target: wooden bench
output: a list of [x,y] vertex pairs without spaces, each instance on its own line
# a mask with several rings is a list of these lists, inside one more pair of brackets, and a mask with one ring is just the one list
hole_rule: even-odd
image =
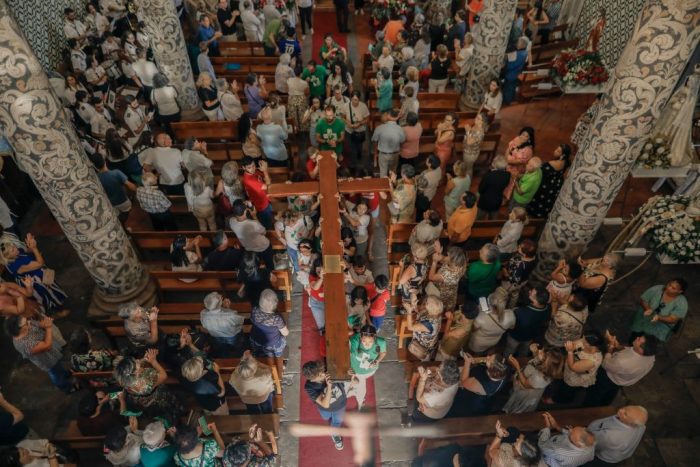
[[[488,444],[495,435],[495,423],[500,420],[503,427],[513,426],[525,433],[538,431],[544,427],[543,411],[519,414],[499,414],[476,417],[454,418],[446,418],[435,422],[430,426],[445,434],[439,438],[430,439],[426,438],[421,439],[418,450],[419,455],[423,455],[425,450],[452,443],[457,443],[463,445],[477,445]],[[561,426],[586,426],[594,420],[616,414],[616,408],[609,406],[604,407],[552,410],[551,413]]]
[[262,56],[264,56],[263,42],[249,41],[229,41],[219,40],[219,49],[221,56],[228,57]]
[[[480,154],[475,164],[477,166],[489,166],[496,154],[499,143],[500,145],[501,134],[486,134],[482,142],[480,149]],[[423,156],[433,155],[435,151],[436,135],[422,135],[419,142],[419,154]],[[464,133],[460,136],[459,131],[454,141],[453,154],[457,154],[457,159],[462,159],[461,155],[463,151]]]
[[[165,317],[183,315],[191,315],[196,314],[199,318],[199,314],[204,308],[202,304],[197,302],[162,302],[158,304],[159,312],[159,321]],[[249,315],[252,311],[252,307],[249,301],[243,302],[231,302],[230,308],[234,310],[239,314],[244,316]],[[285,317],[288,313],[292,311],[291,305],[291,301],[279,301],[277,311]]]
[[[201,271],[197,272],[181,271],[157,271],[153,270],[149,273],[156,283],[158,290],[159,296],[162,300],[163,293],[206,292],[218,291],[224,295],[228,292],[234,292],[238,290],[241,285],[237,280],[237,273],[234,271]],[[291,285],[290,274],[288,270],[275,270],[271,272],[277,279],[277,285],[274,285],[275,289],[283,291],[285,295],[285,300],[291,300]],[[184,282],[180,279],[197,279],[193,282]]]
[[219,57],[210,57],[215,73],[225,73],[228,71],[245,71],[249,73],[255,73],[274,74],[276,68],[279,61],[279,57],[255,56],[238,56],[234,57],[228,56],[223,56]]
[[[541,69],[534,73],[529,72],[521,75],[522,79],[520,84],[518,87],[518,94],[521,99],[526,100],[542,97],[548,97],[554,95],[558,95],[562,93],[561,88],[553,80],[549,75],[549,70],[545,69]],[[545,73],[540,73],[541,71]]]
[[[419,114],[424,111],[441,112],[456,111],[460,110],[459,105],[460,94],[455,92],[449,93],[437,93],[419,92],[417,98],[420,103],[420,109]],[[371,95],[367,100],[367,105],[371,111],[377,111],[377,99],[376,95]],[[392,107],[397,109],[401,106],[400,101],[395,97],[392,101]]]
[[[251,425],[256,424],[264,430],[273,432],[275,436],[279,436],[280,428],[280,419],[278,414],[265,414],[255,415],[244,414],[238,415],[207,416],[207,421],[211,422],[215,422],[219,431],[225,439],[240,435],[246,436]],[[66,427],[59,431],[53,438],[54,441],[68,448],[78,450],[97,449],[101,450],[103,448],[104,436],[84,436],[78,428],[77,421],[71,419]]]
[[[421,107],[419,111],[419,122],[425,134],[429,130],[435,130],[439,124],[443,121],[446,112],[426,110],[426,111]],[[460,124],[460,128],[464,133],[463,125],[466,121],[473,120],[477,113],[473,111],[458,111],[454,113]],[[372,130],[382,124],[382,118],[381,114],[375,113],[370,116],[369,127]]]
[[[238,121],[197,121],[195,122],[175,122],[171,124],[176,140],[182,142],[192,137],[205,141],[213,140],[218,142],[222,140],[234,141],[238,141],[239,137],[238,132]],[[292,118],[287,118],[287,123],[289,127],[293,129],[294,123]],[[254,127],[261,122],[257,119],[253,125]]]
[[[569,25],[567,24],[562,24],[554,27],[551,31],[549,37],[549,44],[561,42],[566,40],[565,35]],[[538,34],[535,38],[533,45],[540,45],[541,36]]]
[[[171,213],[177,216],[188,215],[192,215],[191,211],[189,210],[186,197],[183,195],[169,195],[168,198],[172,204],[170,208]],[[275,199],[271,199],[271,204],[274,212],[282,212],[288,208],[288,203],[284,200]],[[286,168],[281,168],[282,170],[276,170],[277,181],[273,181],[273,183],[281,183],[289,179],[289,172]],[[270,177],[272,178],[272,173],[270,173]],[[273,168],[276,169],[281,169],[279,168]]]
[[[505,221],[499,220],[477,220],[473,225],[471,234],[469,240],[491,241],[500,231]],[[411,233],[417,224],[412,223],[410,224],[390,223],[387,235],[387,251],[390,255],[393,251],[393,246],[397,244],[407,244],[409,240]],[[541,228],[546,224],[546,219],[530,219],[529,223],[523,228],[522,238],[538,238]],[[445,229],[441,235],[441,239],[447,239],[447,233]]]
[[577,48],[579,41],[578,39],[570,39],[572,40],[567,40],[550,43],[543,45],[536,45],[531,47],[532,62],[533,66],[528,69],[549,65],[556,56],[563,50],[571,48]]

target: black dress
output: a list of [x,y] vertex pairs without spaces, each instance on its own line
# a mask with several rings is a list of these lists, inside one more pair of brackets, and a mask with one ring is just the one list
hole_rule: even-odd
[[557,171],[552,167],[550,163],[546,163],[541,167],[542,171],[542,176],[541,183],[538,190],[531,201],[527,206],[527,210],[529,215],[534,218],[541,218],[546,219],[553,207],[564,180],[564,170]]
[[478,394],[460,387],[456,395],[452,406],[447,417],[466,417],[483,415],[489,412],[490,408],[491,397],[499,391],[504,385],[505,379],[498,381],[494,381],[488,375],[486,365],[476,365],[471,368],[470,376],[474,377],[482,386],[485,392],[485,395]]
[[491,170],[486,173],[481,180],[478,188],[479,196],[477,204],[478,208],[487,212],[495,212],[499,210],[503,201],[503,194],[510,181],[511,174],[504,169],[502,170]]
[[245,294],[252,307],[257,306],[260,296],[264,290],[272,288],[270,277],[270,271],[265,267],[259,267],[254,275],[248,275],[244,269],[240,268],[238,272],[238,281],[245,285]]

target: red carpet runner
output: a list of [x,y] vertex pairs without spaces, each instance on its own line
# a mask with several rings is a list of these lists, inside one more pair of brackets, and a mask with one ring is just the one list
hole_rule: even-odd
[[[309,437],[301,438],[299,444],[299,466],[306,467],[332,466],[336,467],[353,466],[352,439],[344,438],[344,451],[336,451],[330,436],[322,437]],[[314,320],[308,305],[308,298],[305,293],[302,299],[303,303],[302,310],[301,365],[308,361],[321,358],[320,349],[321,337],[316,329]],[[304,379],[302,375],[300,393],[300,422],[305,423],[326,425],[329,423],[322,419],[315,406],[303,389]],[[367,392],[365,400],[365,407],[376,408],[376,399],[373,378],[367,382]],[[353,397],[348,400],[347,412],[357,410],[357,400]],[[375,438],[375,446],[377,450],[377,466],[379,463],[378,438]]]

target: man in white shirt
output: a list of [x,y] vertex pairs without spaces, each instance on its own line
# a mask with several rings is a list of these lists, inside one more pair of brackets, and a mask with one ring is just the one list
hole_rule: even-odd
[[241,14],[240,16],[242,21],[245,33],[246,41],[262,41],[264,26],[263,20],[260,19],[253,8],[250,0],[245,0],[242,5]]
[[588,407],[603,406],[612,404],[620,388],[630,386],[636,383],[649,373],[653,367],[659,341],[655,336],[647,335],[638,336],[632,343],[631,348],[620,345],[616,337],[608,331],[605,335],[607,342],[607,350],[602,363],[597,372],[595,384],[588,388],[583,405]]
[[185,142],[185,148],[182,153],[184,167],[190,172],[191,172],[198,168],[203,168],[210,169],[213,163],[213,161],[207,157],[207,147],[206,142],[200,141],[193,137],[189,137]]
[[217,292],[213,292],[204,297],[204,303],[205,309],[200,312],[200,320],[202,325],[208,332],[215,341],[215,347],[214,351],[217,357],[240,357],[243,353],[245,345],[245,336],[242,332],[242,327],[245,319],[230,308],[231,304],[230,300],[224,298]]
[[87,28],[81,21],[77,20],[75,11],[71,8],[64,8],[64,25],[63,27],[64,33],[67,39],[74,39],[82,49],[87,45]]
[[181,151],[172,147],[172,140],[167,133],[161,133],[156,136],[156,143],[157,147],[152,150],[144,160],[144,170],[149,171],[156,169],[160,177],[160,185],[164,192],[169,195],[184,195],[184,186],[185,178],[182,170],[183,164],[183,160]]
[[131,133],[131,135],[127,137],[129,144],[133,145],[137,142],[143,131],[149,130],[149,123],[151,119],[151,116],[146,114],[144,108],[140,105],[138,100],[132,95],[127,95],[125,98],[127,105],[124,115],[124,122]]
[[100,140],[104,140],[107,130],[114,127],[110,113],[105,107],[101,99],[96,97],[91,101],[95,111],[90,120],[91,133],[93,137]]
[[137,60],[132,64],[132,68],[143,86],[143,97],[150,101],[150,97],[153,86],[153,78],[158,72],[158,68],[154,63],[147,60],[147,50],[139,47],[137,50]]
[[641,406],[626,406],[619,409],[616,415],[593,421],[589,424],[588,429],[596,438],[595,455],[601,460],[610,464],[618,464],[631,457],[641,441],[646,429],[648,414],[647,410]]

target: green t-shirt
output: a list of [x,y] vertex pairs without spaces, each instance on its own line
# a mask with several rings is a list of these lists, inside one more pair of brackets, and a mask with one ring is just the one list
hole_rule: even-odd
[[142,445],[140,449],[140,454],[141,464],[145,467],[176,467],[174,457],[176,450],[175,445],[169,445],[153,450],[148,449],[145,445]]
[[281,28],[282,24],[280,19],[274,19],[268,23],[265,28],[263,41],[265,46],[270,47],[275,47],[276,42],[271,42],[269,38],[270,34],[274,34],[276,39]]
[[523,175],[518,182],[519,194],[517,190],[513,192],[513,199],[520,204],[527,204],[532,200],[540,185],[542,177],[542,169],[537,169],[537,170],[523,174]]
[[486,264],[479,260],[471,263],[468,269],[468,293],[472,298],[487,297],[496,289],[498,272],[500,271],[501,267],[500,260],[490,264]]
[[377,369],[370,364],[377,359],[380,353],[386,352],[386,342],[384,338],[380,337],[375,337],[375,343],[368,349],[364,348],[361,343],[361,338],[360,334],[356,333],[349,340],[350,349],[351,367],[355,373],[361,375],[374,373]]
[[[327,67],[338,58],[342,57],[342,53],[341,48],[338,44],[334,42],[330,47],[326,47],[325,40],[320,49],[319,53],[319,57],[324,66]],[[332,49],[337,48],[337,52],[333,55],[328,56],[328,58],[324,59],[324,54],[328,53],[328,51]]]
[[334,141],[339,141],[345,130],[345,125],[343,121],[336,117],[334,121],[330,123],[327,122],[325,118],[320,119],[316,126],[316,134],[322,138],[325,142],[319,145],[319,150],[335,150],[336,154],[340,155],[343,150],[343,143],[337,143],[335,149],[327,142]]
[[311,96],[317,96],[321,97],[323,102],[323,98],[325,95],[325,85],[327,72],[325,67],[321,65],[316,65],[314,73],[309,72],[308,68],[305,68],[302,73],[301,78],[305,80],[309,77],[309,82],[310,92]]
[[392,79],[387,79],[382,82],[378,88],[378,92],[377,107],[380,112],[386,112],[392,110],[392,103],[393,83]]

